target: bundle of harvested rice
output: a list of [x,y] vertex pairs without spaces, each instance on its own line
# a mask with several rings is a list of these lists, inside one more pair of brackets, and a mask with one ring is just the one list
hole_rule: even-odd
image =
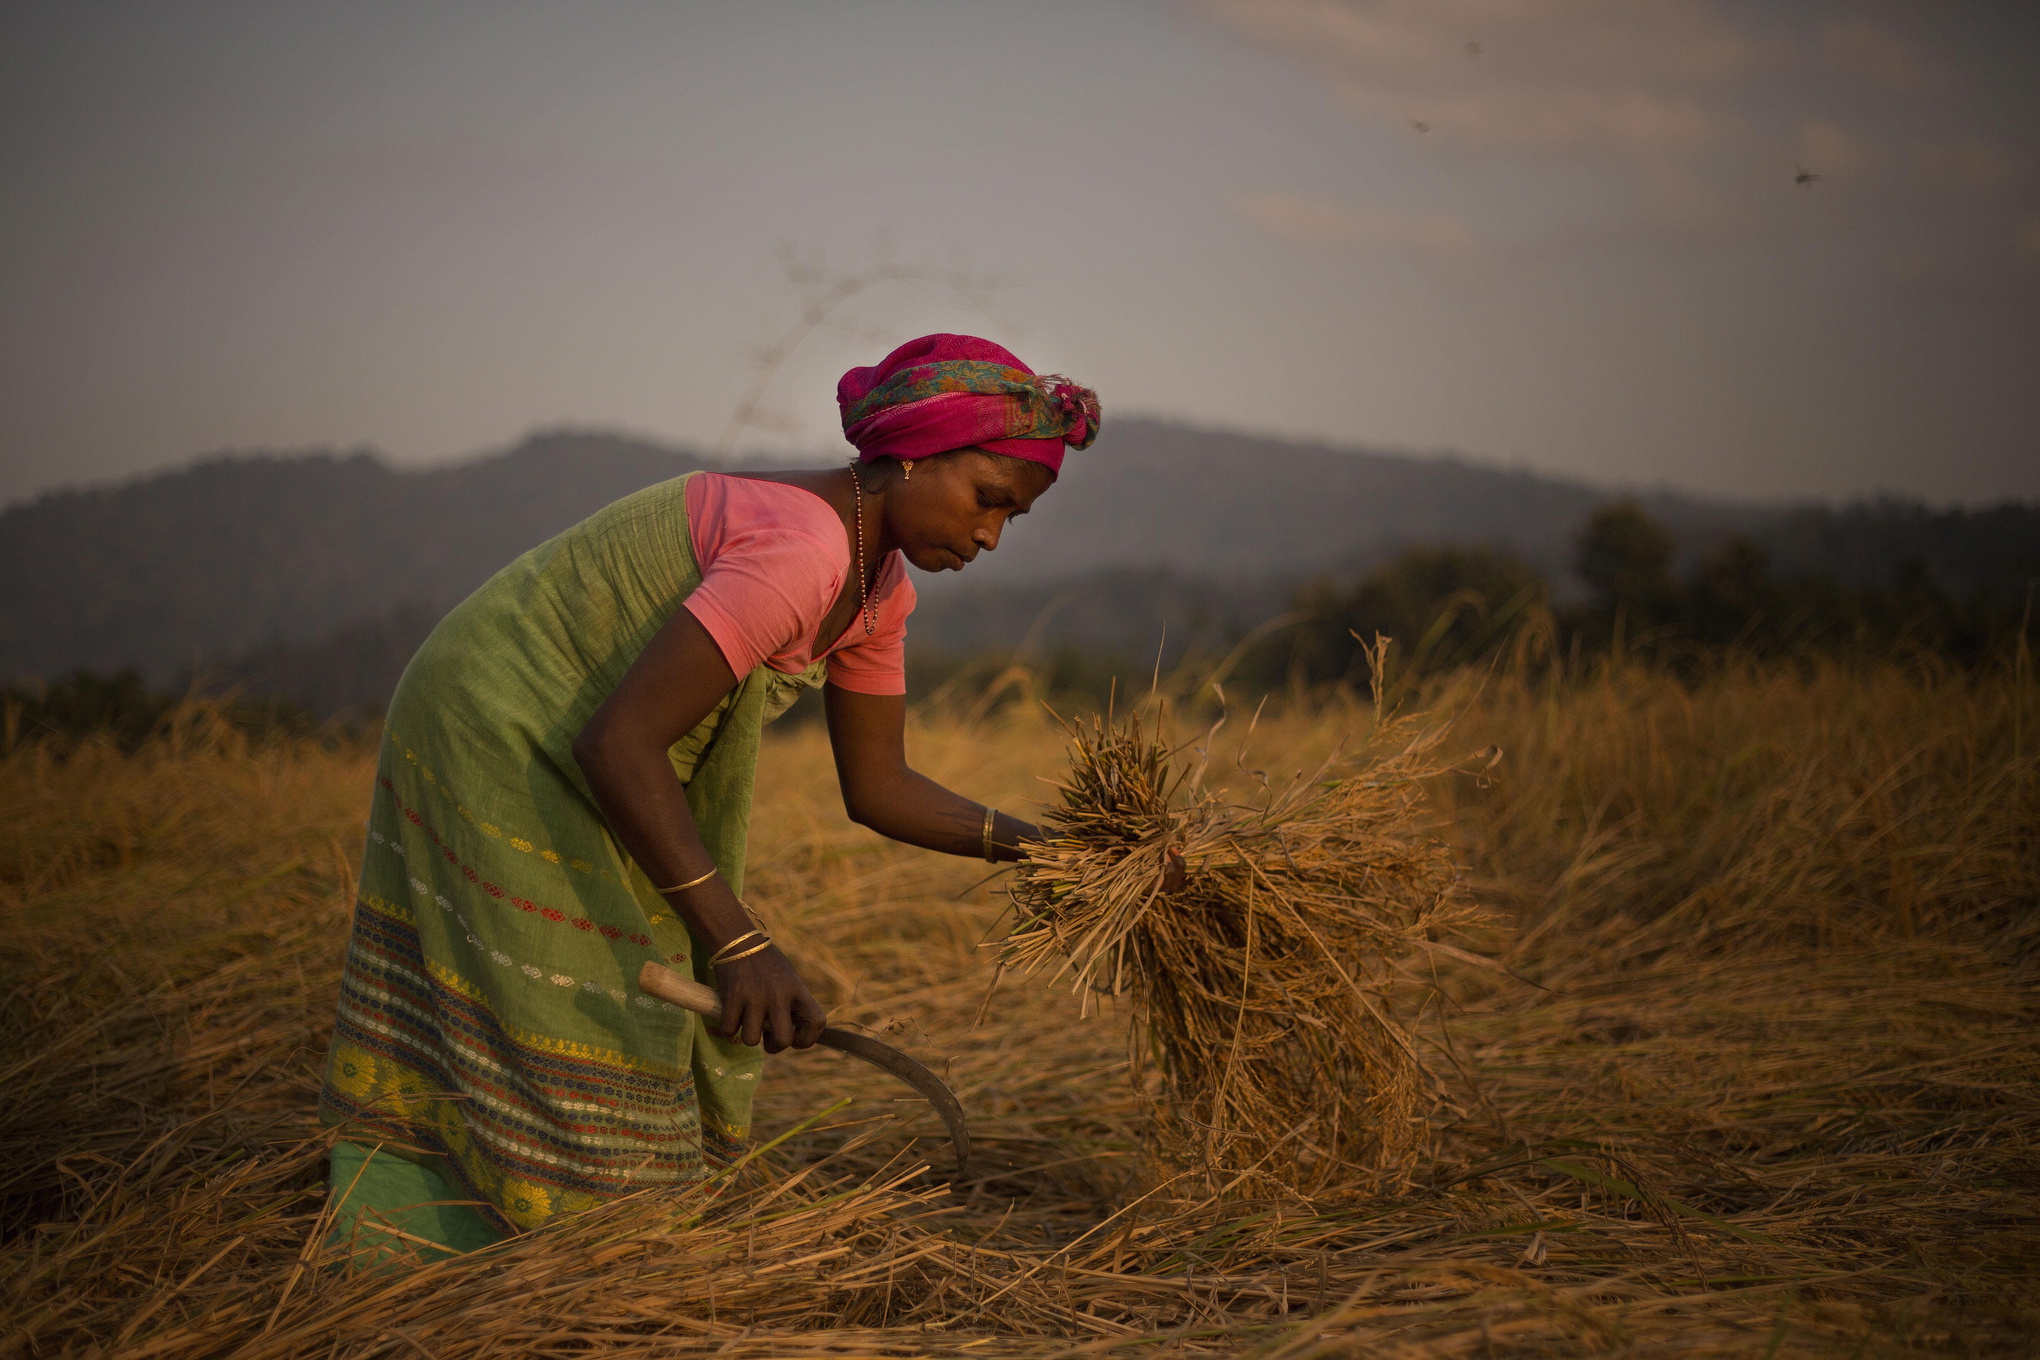
[[1432,1086],[1392,995],[1398,964],[1436,945],[1437,932],[1472,922],[1477,913],[1457,893],[1450,853],[1424,826],[1424,781],[1452,767],[1436,757],[1443,729],[1381,715],[1363,749],[1277,791],[1263,779],[1255,802],[1239,803],[1203,788],[1204,764],[1179,761],[1161,738],[1162,720],[1103,720],[1075,728],[1061,806],[1048,814],[1052,835],[1021,864],[1011,891],[1020,917],[1001,954],[1004,965],[1030,973],[1061,959],[1054,977],[1132,999],[1138,1062],[1151,1053],[1162,1079],[1152,1121],[1156,1153],[1179,1170],[1198,1170],[1243,1194],[1300,1193],[1314,1198],[1375,1191],[1404,1181],[1423,1139]]

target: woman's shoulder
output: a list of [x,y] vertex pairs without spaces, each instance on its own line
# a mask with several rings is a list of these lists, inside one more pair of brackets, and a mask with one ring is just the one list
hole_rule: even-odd
[[706,540],[710,556],[717,555],[715,549],[741,540],[753,542],[792,538],[806,541],[832,561],[840,557],[846,567],[849,554],[840,519],[835,510],[815,492],[786,482],[719,472],[704,472],[691,480],[688,505],[690,524],[698,540]]
[[789,482],[730,473],[704,472],[694,479],[703,509],[712,509],[721,514],[750,523],[764,524],[831,537],[840,532],[841,522],[837,512],[816,492]]

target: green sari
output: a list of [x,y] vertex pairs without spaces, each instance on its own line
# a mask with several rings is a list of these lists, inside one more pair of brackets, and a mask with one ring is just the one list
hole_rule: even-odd
[[[638,993],[634,978],[649,959],[711,981],[702,950],[611,835],[570,752],[574,737],[701,578],[688,533],[684,476],[629,496],[514,561],[443,619],[406,669],[389,710],[320,1115],[357,1144],[383,1143],[489,1207],[490,1222],[520,1231],[650,1185],[691,1180],[736,1156],[747,1136],[762,1052],[710,1035],[698,1016]],[[796,677],[758,666],[670,754],[705,844],[732,889],[740,894],[760,730],[824,673],[820,662]]]

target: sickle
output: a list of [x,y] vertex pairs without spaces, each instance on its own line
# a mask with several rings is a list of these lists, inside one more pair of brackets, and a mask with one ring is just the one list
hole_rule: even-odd
[[[970,1140],[962,1109],[950,1088],[927,1067],[894,1047],[867,1036],[834,1028],[824,1028],[819,1040],[820,1045],[855,1056],[888,1072],[915,1088],[942,1117],[954,1145],[958,1181],[966,1177]],[[650,960],[639,970],[638,985],[641,991],[713,1021],[720,1020],[720,998],[714,989]]]

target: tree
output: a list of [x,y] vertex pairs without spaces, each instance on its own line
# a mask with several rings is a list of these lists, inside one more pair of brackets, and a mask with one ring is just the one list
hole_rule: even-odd
[[1295,659],[1307,680],[1364,680],[1360,647],[1379,633],[1395,639],[1401,665],[1427,671],[1481,660],[1510,638],[1524,618],[1544,607],[1549,592],[1541,575],[1515,554],[1489,546],[1412,547],[1346,589],[1323,578],[1303,588],[1294,604],[1309,619],[1298,631]]
[[1597,508],[1575,537],[1575,571],[1589,589],[1595,610],[1630,633],[1670,621],[1678,606],[1678,589],[1671,572],[1675,542],[1670,532],[1648,516],[1635,501],[1624,499]]
[[1708,644],[1760,643],[1772,640],[1784,623],[1787,610],[1780,588],[1770,575],[1768,556],[1748,535],[1736,534],[1703,557],[1685,595],[1685,621],[1695,639]]

